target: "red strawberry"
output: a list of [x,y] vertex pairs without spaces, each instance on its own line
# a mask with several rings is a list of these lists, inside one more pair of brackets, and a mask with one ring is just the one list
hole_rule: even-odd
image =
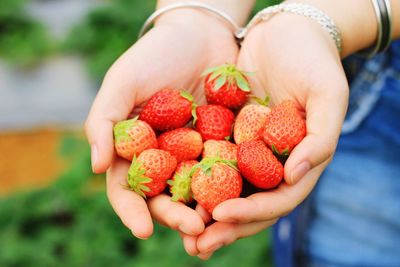
[[161,134],[158,139],[159,148],[165,150],[169,152],[176,157],[177,161],[180,162],[186,160],[192,160],[197,158],[201,153],[203,148],[203,144],[201,134],[192,129],[186,128],[180,128]]
[[273,154],[271,150],[264,144],[262,140],[253,140],[251,141],[246,141],[240,144],[238,150],[238,166],[242,175],[252,184],[259,188],[268,189],[276,187],[281,181],[283,177],[283,166]]
[[237,145],[225,140],[209,140],[204,143],[204,148],[202,156],[203,158],[218,157],[225,160],[232,160],[237,161]]
[[269,114],[268,114],[263,132],[263,140],[276,154],[283,155],[288,155],[292,150],[306,135],[306,123],[297,109],[294,102],[287,100],[274,107]]
[[266,122],[266,118],[270,111],[270,109],[264,105],[251,104],[242,108],[236,118],[234,128],[234,139],[237,145],[245,141],[262,139],[261,136]]
[[233,112],[226,108],[222,106],[218,105],[205,105],[197,107],[196,112],[196,117],[193,123],[194,123],[196,129],[202,136],[203,140],[211,140],[209,139],[217,140],[221,140],[225,139],[230,138],[231,133],[234,120],[234,116]]
[[192,196],[191,185],[191,173],[192,167],[199,163],[195,160],[191,160],[187,161],[183,161],[179,163],[177,167],[174,175],[172,179],[167,181],[170,186],[170,191],[172,195],[172,201],[179,201],[188,204],[193,200]]
[[151,197],[160,194],[165,188],[167,184],[167,181],[171,176],[177,165],[176,159],[169,152],[158,149],[149,149],[144,151],[136,158],[134,158],[128,172],[128,182],[129,188],[143,197]]
[[138,156],[143,151],[147,149],[154,148],[158,147],[156,136],[152,129],[146,122],[138,120],[136,116],[136,118],[119,122],[114,126],[114,130],[115,148],[118,155],[128,160],[132,160],[133,156]]
[[216,104],[224,106],[228,108],[236,109],[243,105],[247,100],[248,94],[250,93],[250,89],[248,81],[243,71],[238,70],[234,64],[227,64],[225,65],[219,66],[205,71],[203,75],[206,75],[204,88],[207,101],[210,104]]
[[171,89],[164,89],[154,94],[140,113],[140,119],[147,122],[153,129],[162,131],[166,130],[170,130],[182,127],[187,124],[192,117],[193,97],[188,93],[184,91],[179,92],[179,91]]
[[205,158],[194,169],[192,177],[191,189],[192,189],[194,197],[199,204],[211,214],[213,210],[217,205],[226,200],[239,197],[242,189],[242,179],[237,169],[235,162],[223,160],[219,158]]

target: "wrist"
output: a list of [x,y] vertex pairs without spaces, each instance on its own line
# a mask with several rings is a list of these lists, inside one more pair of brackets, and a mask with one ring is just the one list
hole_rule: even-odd
[[284,13],[278,13],[271,17],[267,22],[263,22],[256,25],[249,32],[246,38],[249,39],[253,36],[261,36],[261,40],[255,42],[261,44],[260,49],[267,49],[263,46],[268,46],[277,51],[271,53],[277,53],[283,46],[287,47],[296,47],[300,52],[309,48],[314,49],[322,49],[326,52],[329,52],[336,61],[340,62],[340,59],[338,49],[335,42],[329,34],[328,31],[315,21],[314,20],[304,16],[292,13],[282,12]]
[[393,0],[391,1],[392,13],[392,24],[393,30],[392,35],[392,39],[399,39],[400,37],[400,1],[398,0]]
[[229,37],[235,39],[233,34],[234,30],[231,24],[226,21],[222,18],[215,14],[208,14],[207,11],[202,10],[193,8],[183,8],[181,9],[171,10],[161,15],[154,23],[155,27],[166,26],[177,30],[184,33],[194,34],[198,36],[203,35],[208,35],[219,34],[221,38]]
[[342,47],[343,45],[342,57],[343,57],[373,45],[376,38],[377,26],[374,10],[370,1],[362,0],[354,0],[350,1],[342,0],[331,1],[317,0],[288,0],[285,2],[299,2],[312,5],[321,10],[331,17],[340,31],[342,36]]
[[[378,29],[378,25],[373,5],[370,0],[354,0],[350,1],[344,0],[329,1],[321,0],[287,0],[284,2],[293,2],[310,4],[320,9],[333,19],[342,34],[343,48],[342,57],[343,57],[374,45],[376,41]],[[399,24],[399,0],[392,0],[393,18],[393,25],[394,29],[393,34],[394,38],[398,37],[400,29],[396,23]]]
[[[243,26],[246,22],[250,14],[255,3],[255,0],[245,0],[247,1],[239,0],[159,0],[157,4],[157,9],[164,7],[171,4],[189,2],[196,2],[206,4],[211,6],[228,14],[239,26]],[[206,13],[207,16],[212,16],[214,15]]]

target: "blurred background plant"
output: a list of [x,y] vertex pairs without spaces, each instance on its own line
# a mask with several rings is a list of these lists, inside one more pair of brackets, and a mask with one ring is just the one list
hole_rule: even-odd
[[[240,241],[218,252],[208,262],[203,262],[194,257],[187,256],[183,249],[179,235],[161,226],[156,227],[154,236],[146,241],[137,240],[122,224],[112,210],[106,198],[103,175],[91,174],[89,150],[83,135],[81,126],[96,92],[96,88],[108,68],[120,54],[135,42],[137,34],[144,20],[154,10],[155,0],[125,0],[104,1],[64,0],[0,0],[0,7],[0,266],[9,267],[51,266],[90,267],[111,266],[163,266],[186,267],[271,266],[271,251],[268,231]],[[51,19],[64,19],[68,24],[75,23],[64,35],[56,37],[51,29],[57,26]],[[75,21],[68,17],[62,18],[62,14],[69,12],[66,7],[74,5],[73,11],[79,9],[84,3],[86,12],[81,12],[81,18]],[[279,1],[258,0],[255,11]],[[81,65],[86,65],[89,76],[85,75]],[[50,20],[42,17],[43,12],[51,15]]]
[[46,55],[49,54],[52,48],[52,44],[44,26],[35,20],[28,14],[24,8],[24,4],[26,4],[26,0],[2,0],[0,3],[0,57],[8,61],[17,65],[26,67],[38,62],[42,58]]
[[[66,51],[78,53],[88,58],[88,68],[91,75],[96,79],[100,79],[118,56],[135,42],[138,33],[144,21],[151,13],[154,8],[156,0],[141,1],[143,2],[128,0],[116,0],[100,8],[96,9],[89,13],[82,23],[74,27],[66,40],[64,47]],[[254,13],[269,5],[276,4],[282,0],[257,0]]]

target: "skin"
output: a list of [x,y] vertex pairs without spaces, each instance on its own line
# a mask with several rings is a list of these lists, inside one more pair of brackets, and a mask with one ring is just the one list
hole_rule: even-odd
[[[376,29],[376,22],[365,16],[351,18],[350,13],[360,9],[365,11],[356,14],[373,14],[372,6],[366,5],[366,1],[355,1],[350,4],[348,1],[311,1],[287,1],[309,3],[322,9],[337,21],[343,35],[343,51],[340,56],[329,35],[318,24],[304,17],[290,14],[281,14],[253,28],[243,43],[238,59],[239,68],[257,72],[250,77],[254,93],[261,96],[266,92],[270,94],[273,103],[278,103],[285,99],[290,99],[296,102],[299,108],[305,111],[307,123],[307,136],[293,151],[285,165],[285,183],[274,190],[252,195],[245,199],[233,199],[222,203],[214,209],[212,216],[217,222],[206,228],[196,241],[197,252],[192,249],[191,253],[198,252],[201,258],[208,259],[218,248],[232,243],[237,240],[257,233],[272,225],[282,216],[286,215],[302,202],[312,190],[321,174],[333,157],[348,103],[348,84],[339,59],[373,44],[374,40],[374,31],[368,30],[364,31],[358,30],[358,35],[354,36],[354,28],[368,26]],[[400,33],[399,24],[400,7],[398,1],[393,2],[393,38],[399,38]],[[352,5],[349,13],[343,13],[338,2],[347,8]],[[366,32],[363,37],[360,32]]]
[[[364,0],[345,1],[298,0],[285,2],[300,2],[312,4],[332,17],[342,32],[343,40],[343,53],[339,54],[330,36],[316,23],[308,18],[291,14],[280,14],[254,27],[249,33],[239,50],[232,36],[230,25],[210,13],[189,9],[172,11],[164,15],[157,21],[156,26],[119,58],[109,70],[93,105],[85,125],[85,129],[92,148],[92,166],[95,173],[107,172],[107,194],[114,209],[123,222],[137,238],[146,239],[151,236],[153,229],[152,218],[165,225],[180,232],[184,246],[189,255],[196,255],[203,259],[209,258],[216,250],[237,240],[257,233],[272,225],[282,216],[286,215],[305,199],[332,158],[336,147],[348,102],[348,87],[341,64],[340,59],[350,54],[373,44],[376,36],[376,22],[371,4]],[[120,184],[126,184],[126,174],[130,163],[114,156],[112,128],[115,123],[126,118],[132,111],[136,112],[157,91],[165,87],[184,88],[192,93],[199,103],[204,103],[200,74],[208,67],[219,65],[228,62],[236,62],[240,69],[256,72],[250,78],[254,94],[262,96],[266,93],[270,94],[273,103],[278,103],[285,99],[292,99],[304,113],[307,120],[307,136],[292,152],[285,166],[285,182],[275,190],[252,195],[247,198],[229,200],[216,207],[212,215],[217,222],[205,228],[205,224],[212,219],[199,205],[195,211],[179,203],[171,202],[166,195],[157,196],[145,202],[140,196],[123,188]],[[229,13],[241,26],[245,22],[254,1],[229,0],[203,0]],[[393,0],[393,38],[400,37],[400,1]],[[158,7],[180,1],[165,0],[159,2]]]
[[238,47],[232,35],[229,26],[212,16],[190,10],[181,10],[167,13],[159,19],[155,27],[136,43],[117,60],[110,69],[105,77],[100,90],[94,102],[85,125],[86,133],[92,148],[92,168],[95,173],[101,173],[107,171],[107,195],[115,211],[122,221],[132,232],[138,238],[146,239],[150,237],[153,231],[152,217],[160,223],[190,235],[199,235],[204,229],[204,224],[200,214],[180,203],[173,203],[165,194],[146,201],[133,192],[125,189],[121,185],[126,184],[126,176],[130,163],[115,156],[113,144],[112,128],[115,123],[128,117],[132,112],[136,113],[145,102],[157,91],[166,87],[183,88],[192,93],[197,103],[206,103],[201,86],[201,73],[207,68],[227,62],[235,62],[238,54]]

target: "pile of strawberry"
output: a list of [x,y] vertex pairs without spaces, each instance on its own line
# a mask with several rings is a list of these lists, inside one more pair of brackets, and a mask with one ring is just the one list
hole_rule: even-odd
[[[243,185],[242,177],[254,186],[264,190],[277,187],[283,179],[283,168],[284,160],[295,146],[303,139],[306,133],[305,121],[292,101],[284,101],[270,110],[264,101],[259,100],[257,104],[249,104],[241,108],[247,102],[250,95],[250,87],[245,73],[228,64],[205,71],[205,93],[208,105],[197,106],[188,92],[169,89],[164,89],[153,95],[141,112],[138,117],[117,123],[114,128],[115,147],[118,155],[132,162],[127,177],[129,188],[144,197],[153,197],[163,192],[168,185],[172,200],[190,204],[194,199],[210,213],[220,203],[228,199],[240,197]],[[235,142],[230,142],[232,134]]]

